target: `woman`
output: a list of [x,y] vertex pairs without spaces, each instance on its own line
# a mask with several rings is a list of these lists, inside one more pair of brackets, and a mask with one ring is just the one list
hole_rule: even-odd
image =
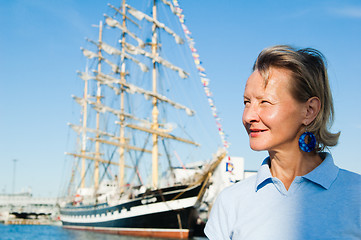
[[267,150],[270,155],[263,162],[256,176],[248,178],[224,190],[217,199],[213,207],[205,229],[206,236],[211,240],[234,239],[288,239],[361,239],[361,175],[340,169],[335,166],[331,155],[323,150],[337,144],[340,133],[330,133],[329,128],[333,119],[333,104],[323,55],[315,49],[297,49],[283,45],[268,48],[262,51],[255,62],[252,73],[247,81],[244,93],[244,102],[243,123],[248,134],[251,148],[256,151]]

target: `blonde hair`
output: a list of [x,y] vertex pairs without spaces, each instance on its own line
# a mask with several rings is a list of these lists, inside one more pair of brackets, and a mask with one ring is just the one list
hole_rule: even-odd
[[265,85],[267,85],[269,72],[271,67],[286,69],[290,71],[292,83],[291,93],[295,99],[301,102],[305,102],[312,97],[318,97],[321,102],[321,109],[314,121],[307,126],[306,125],[307,131],[311,132],[315,135],[317,142],[315,151],[319,152],[329,147],[337,145],[340,132],[336,133],[331,133],[329,130],[332,125],[334,117],[334,111],[332,95],[330,88],[329,83],[325,58],[321,52],[311,48],[297,49],[287,45],[278,45],[264,49],[259,55],[253,67],[253,71],[258,70],[265,80]]

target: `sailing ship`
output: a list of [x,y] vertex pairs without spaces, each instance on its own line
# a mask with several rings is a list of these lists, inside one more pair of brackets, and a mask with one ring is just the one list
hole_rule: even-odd
[[[143,5],[138,1],[133,1],[132,5],[124,0],[119,8],[108,3],[109,14],[104,14],[104,20],[99,23],[97,40],[87,39],[88,47],[80,49],[87,60],[87,66],[84,72],[78,72],[79,77],[84,81],[84,91],[82,97],[73,96],[81,111],[80,125],[68,124],[77,134],[76,150],[66,154],[75,160],[67,191],[69,198],[61,205],[60,216],[64,228],[96,231],[147,237],[188,238],[192,236],[198,217],[198,210],[212,174],[227,153],[221,146],[218,139],[210,137],[212,130],[204,128],[206,123],[196,117],[196,111],[184,103],[197,107],[202,115],[205,111],[199,98],[204,97],[203,101],[207,104],[206,98],[199,91],[195,95],[199,99],[194,101],[187,95],[200,85],[200,81],[190,79],[191,74],[177,64],[186,60],[184,66],[192,70],[196,69],[186,55],[192,53],[181,36],[175,29],[184,34],[173,4],[166,0],[145,1]],[[202,128],[205,133],[205,144],[201,144],[196,140],[201,138]],[[171,22],[171,26],[165,24],[166,20]],[[173,56],[174,62],[170,60]]]

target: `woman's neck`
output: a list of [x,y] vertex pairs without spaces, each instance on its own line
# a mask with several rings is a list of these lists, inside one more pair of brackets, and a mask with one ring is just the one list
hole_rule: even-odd
[[287,190],[288,190],[296,176],[301,176],[305,175],[310,172],[314,169],[319,165],[320,165],[322,161],[321,157],[317,154],[313,152],[309,153],[303,152],[298,149],[294,151],[280,152],[275,152],[269,151],[270,159],[270,171],[273,177],[276,177],[281,180]]

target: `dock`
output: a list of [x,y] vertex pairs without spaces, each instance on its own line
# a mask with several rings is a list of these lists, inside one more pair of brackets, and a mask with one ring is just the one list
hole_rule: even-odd
[[0,222],[5,224],[28,225],[46,225],[55,224],[58,220],[58,209],[57,198],[45,197],[33,197],[30,192],[22,192],[24,193],[10,194],[0,194]]

